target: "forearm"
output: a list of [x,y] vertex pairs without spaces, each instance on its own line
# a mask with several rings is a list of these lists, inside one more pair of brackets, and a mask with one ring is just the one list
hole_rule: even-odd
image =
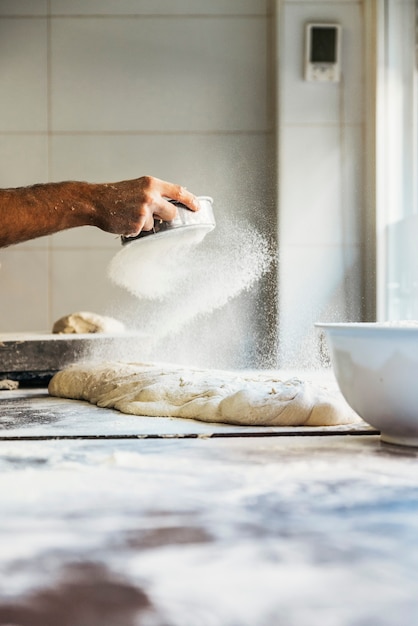
[[78,226],[91,225],[110,233],[135,237],[142,229],[149,230],[153,227],[154,219],[173,220],[176,214],[176,208],[166,198],[171,198],[183,203],[192,210],[200,210],[197,198],[183,187],[148,176],[144,176],[137,179],[109,183],[95,184],[75,181],[43,184],[13,189],[0,189],[0,247],[6,246]]
[[81,182],[61,182],[59,183],[50,183],[12,189],[0,189],[0,246],[6,246],[74,227],[85,225],[96,225],[97,219],[93,200],[93,185]]

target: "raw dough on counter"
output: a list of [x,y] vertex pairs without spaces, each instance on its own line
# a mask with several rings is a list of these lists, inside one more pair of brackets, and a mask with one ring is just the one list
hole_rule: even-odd
[[58,334],[76,334],[99,333],[120,333],[124,332],[125,328],[123,323],[111,317],[104,316],[90,312],[76,312],[63,317],[58,320],[54,323],[52,332]]
[[15,390],[19,388],[19,382],[14,380],[6,379],[1,379],[0,382],[0,390]]
[[262,426],[300,425],[319,426],[354,423],[362,420],[348,407],[338,390],[331,390],[319,385],[297,379],[282,380],[260,372],[249,375],[223,371],[191,369],[173,365],[111,362],[103,363],[90,362],[74,365],[56,374],[49,383],[49,393],[54,396],[87,401],[100,407],[116,409],[127,414],[146,416],[191,418],[207,422],[220,422],[239,425]]

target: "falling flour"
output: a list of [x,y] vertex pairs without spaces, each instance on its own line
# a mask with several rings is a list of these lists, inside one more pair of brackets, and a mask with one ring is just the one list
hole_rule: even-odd
[[135,315],[146,327],[146,333],[157,341],[172,335],[200,316],[207,315],[227,304],[229,300],[248,290],[271,268],[274,257],[268,239],[248,225],[231,223],[222,228],[217,229],[203,241],[204,233],[194,229],[185,229],[181,232],[146,237],[139,241],[127,244],[113,259],[109,267],[109,276],[114,283],[127,289],[138,298]]
[[[49,394],[60,397],[86,400],[101,407],[113,408],[125,413],[153,417],[163,416],[244,425],[331,425],[355,422],[360,420],[346,405],[339,394],[299,380],[259,374],[243,375],[219,369],[219,364],[231,341],[246,351],[247,363],[255,325],[248,325],[245,333],[234,315],[229,324],[225,323],[226,316],[210,335],[209,355],[214,357],[208,369],[189,365],[193,361],[200,360],[207,347],[202,339],[206,329],[207,315],[226,305],[230,299],[251,288],[270,268],[274,259],[266,238],[256,231],[240,224],[217,230],[217,235],[202,241],[198,233],[193,230],[148,237],[126,245],[113,260],[109,269],[110,276],[117,284],[125,287],[138,298],[134,316],[144,332],[135,357],[125,353],[121,360],[113,350],[111,359],[93,359],[91,363],[77,364],[55,375],[49,385]],[[193,335],[193,322],[200,317],[198,335]],[[166,354],[174,354],[176,364],[171,366]],[[167,351],[174,336],[174,352]],[[152,304],[146,315],[144,303]],[[182,360],[188,363],[187,368],[178,364]]]
[[178,282],[182,280],[187,272],[187,259],[192,249],[201,242],[206,232],[199,228],[189,227],[142,238],[126,244],[112,260],[109,267],[109,276],[114,283],[127,289],[134,295],[140,298],[155,299],[162,299],[176,289]]

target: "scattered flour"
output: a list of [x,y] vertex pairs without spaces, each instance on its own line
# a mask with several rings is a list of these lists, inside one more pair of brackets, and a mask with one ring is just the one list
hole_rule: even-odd
[[[231,300],[243,292],[251,289],[272,267],[274,256],[268,239],[250,226],[241,222],[226,224],[223,228],[218,228],[203,241],[204,233],[185,228],[183,232],[146,237],[139,241],[128,244],[113,258],[109,267],[109,276],[114,283],[127,289],[136,296],[135,310],[127,324],[132,329],[144,330],[148,337],[148,347],[172,337],[200,317],[206,316],[223,307]],[[215,340],[221,347],[228,342],[230,337],[238,332],[244,337],[245,333],[238,329],[238,320],[233,324],[217,329]]]
[[204,239],[206,231],[199,228],[187,227],[187,228],[164,232],[163,234],[151,235],[124,245],[118,254],[112,259],[108,270],[109,276],[114,283],[127,289],[135,296],[151,299],[162,299],[176,289],[178,283],[182,281],[187,271],[187,260],[191,250]]

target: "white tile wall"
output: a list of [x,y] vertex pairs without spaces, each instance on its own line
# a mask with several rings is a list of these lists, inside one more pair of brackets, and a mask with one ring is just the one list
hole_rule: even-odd
[[2,134],[0,131],[0,186],[4,188],[9,187],[17,187],[47,181],[48,175],[48,142],[46,134],[42,133],[24,134]]
[[[56,319],[70,312],[84,310],[104,313],[107,309],[109,298],[112,288],[106,274],[107,267],[113,255],[112,250],[93,249],[83,249],[77,252],[71,249],[54,250],[52,258],[51,287],[51,305],[53,318]],[[67,289],[69,284],[72,289]],[[77,289],[73,288],[77,284]]]
[[[269,33],[270,0],[88,0],[68,2],[64,0],[1,0],[0,5],[0,80],[3,88],[0,103],[0,185],[15,186],[50,180],[81,179],[96,182],[123,179],[149,174],[183,184],[196,193],[214,196],[218,226],[233,216],[270,230],[276,216],[271,194],[276,175],[270,153],[274,124],[271,114],[272,87],[267,78],[271,54]],[[2,289],[0,331],[49,330],[57,317],[75,310],[88,309],[101,313],[126,312],[136,306],[133,297],[110,284],[106,274],[108,262],[121,245],[118,237],[85,227],[0,250],[0,282]],[[222,324],[222,314],[234,321],[230,349],[225,345],[225,355],[216,355],[216,344],[211,345],[213,357],[224,365],[245,364],[245,354],[254,353],[255,294],[247,294],[204,325],[207,338]]]
[[48,0],[1,0],[0,5],[0,16],[46,16],[48,11]]
[[266,129],[266,19],[255,17],[251,19],[237,17],[233,19],[184,17],[180,19],[164,18],[115,18],[109,19],[54,19],[52,23],[51,55],[52,61],[52,126],[54,131],[115,131],[259,131]]
[[[279,296],[280,300],[279,329],[280,363],[286,367],[315,366],[320,358],[321,336],[314,326],[315,321],[361,320],[361,267],[363,192],[363,132],[362,3],[354,0],[316,2],[289,0],[282,4],[279,26],[282,39],[280,46],[280,87],[279,100],[281,114],[279,128],[280,151],[279,186]],[[342,25],[342,81],[337,84],[311,83],[303,81],[304,25],[310,21],[336,21]]]
[[238,15],[267,15],[268,2],[257,0],[203,0],[117,0],[73,0],[51,0],[51,15],[122,15],[126,14],[133,15],[211,15]]
[[47,127],[47,28],[45,19],[36,19],[24,18],[16,19],[4,18],[0,18],[0,38],[1,44],[0,65],[1,87],[0,110],[0,131],[14,131],[23,132],[46,131]]
[[[150,174],[184,184],[196,193],[213,195],[219,227],[234,215],[267,232],[275,227],[276,209],[273,192],[277,175],[276,160],[271,152],[274,129],[278,130],[279,308],[278,324],[280,365],[295,366],[314,363],[321,343],[312,325],[318,320],[360,319],[361,311],[361,256],[363,121],[362,92],[362,1],[352,0],[281,0],[71,0],[1,0],[0,5],[0,81],[0,186],[16,186],[49,180],[82,179],[95,182],[116,180]],[[118,237],[90,228],[81,228],[0,250],[0,331],[48,330],[57,317],[78,309],[91,309],[101,314],[135,315],[135,299],[107,281],[106,266],[120,245]],[[243,296],[193,330],[194,345],[200,335],[209,366],[215,360],[223,366],[254,365],[244,360],[259,351],[256,321],[267,314],[268,304],[257,302],[258,291]],[[303,30],[306,20],[337,20],[343,27],[343,81],[337,85],[313,85],[302,80]],[[271,69],[273,58],[269,28],[272,5],[278,6],[278,118],[273,119]],[[220,324],[231,329],[231,342],[220,354],[213,339]],[[185,358],[195,357],[183,346]]]
[[23,249],[17,246],[2,252],[0,259],[0,290],[1,294],[0,307],[0,319],[5,321],[3,331],[32,331],[46,328],[48,323],[48,312],[50,287],[49,282],[49,254],[47,249]]
[[319,245],[283,245],[280,250],[280,297],[281,305],[279,318],[280,330],[279,354],[281,363],[289,368],[299,367],[314,368],[321,364],[322,356],[321,347],[323,342],[320,332],[313,327],[316,321],[340,322],[349,320],[354,321],[361,319],[361,300],[359,296],[360,258],[360,246],[350,245],[345,246]]
[[351,245],[360,243],[361,227],[361,187],[357,184],[362,172],[358,157],[361,153],[362,139],[362,130],[360,125],[348,125],[344,127],[344,134],[338,125],[284,125],[281,134],[281,149],[286,158],[282,165],[283,176],[280,191],[282,199],[282,209],[280,223],[280,240],[287,245]]

